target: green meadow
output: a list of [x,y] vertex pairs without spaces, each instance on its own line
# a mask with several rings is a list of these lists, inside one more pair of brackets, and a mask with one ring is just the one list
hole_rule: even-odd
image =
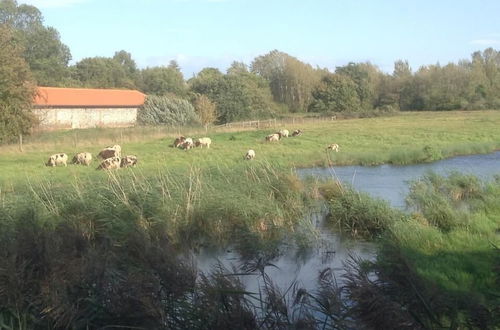
[[[246,166],[243,157],[248,149],[254,149],[257,155],[255,161],[292,168],[297,167],[358,164],[371,165],[384,163],[405,164],[434,161],[456,155],[486,153],[500,148],[500,131],[498,127],[500,112],[492,111],[476,111],[472,112],[421,112],[403,113],[396,116],[281,125],[273,129],[226,132],[207,131],[200,129],[178,129],[178,133],[194,137],[209,136],[212,140],[212,147],[208,149],[194,149],[186,151],[169,147],[177,134],[168,129],[157,128],[92,129],[42,133],[26,138],[22,154],[16,144],[0,148],[0,186],[5,188],[29,180],[46,179],[59,181],[79,175],[101,178],[107,174],[94,172],[98,164],[95,160],[89,168],[69,165],[65,168],[48,168],[43,165],[51,154],[63,152],[68,154],[70,160],[76,152],[89,151],[95,156],[106,145],[120,144],[124,154],[138,155],[139,165],[136,170],[147,175],[165,169],[184,172],[190,167],[204,168],[213,167],[234,168]],[[278,142],[264,143],[265,136],[282,128],[304,130],[303,136],[286,138]],[[325,147],[333,142],[340,145],[340,153],[326,152]]]

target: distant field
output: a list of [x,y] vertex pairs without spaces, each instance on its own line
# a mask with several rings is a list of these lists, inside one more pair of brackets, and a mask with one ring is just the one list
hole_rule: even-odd
[[[98,164],[94,162],[89,168],[69,165],[65,168],[48,168],[43,165],[50,154],[64,152],[71,158],[77,152],[88,151],[95,155],[106,145],[118,143],[122,146],[123,154],[133,154],[139,157],[138,170],[145,174],[163,169],[178,171],[190,166],[201,167],[222,167],[247,166],[242,157],[249,148],[255,149],[257,156],[254,162],[267,162],[281,166],[294,167],[358,164],[370,165],[384,163],[403,164],[436,160],[459,154],[469,154],[490,152],[500,147],[500,111],[468,111],[464,112],[413,112],[387,117],[330,121],[281,126],[271,129],[234,132],[215,132],[192,129],[178,130],[183,134],[194,137],[210,136],[213,142],[211,149],[196,149],[185,151],[169,147],[176,133],[160,128],[99,129],[48,132],[30,137],[24,145],[24,152],[19,152],[18,146],[14,145],[0,147],[0,186],[4,189],[26,180],[50,179],[61,180],[78,175],[102,177],[106,175],[95,170]],[[286,139],[272,143],[264,143],[264,136],[281,128],[292,130],[299,128],[304,131],[302,136]],[[329,143],[338,143],[341,150],[337,153],[326,153],[325,148]]]

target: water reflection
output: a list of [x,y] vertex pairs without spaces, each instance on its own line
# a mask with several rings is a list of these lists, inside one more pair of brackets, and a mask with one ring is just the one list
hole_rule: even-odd
[[[343,271],[343,263],[351,254],[366,259],[375,259],[375,248],[373,243],[345,238],[335,233],[325,222],[326,208],[322,209],[311,214],[311,220],[316,226],[318,233],[314,243],[307,248],[300,248],[294,245],[287,245],[282,247],[279,257],[269,262],[273,265],[265,268],[266,274],[281,288],[286,288],[294,283],[307,290],[314,290],[317,286],[317,281],[319,273],[326,268],[330,268],[334,270],[340,282]],[[238,252],[231,248],[223,249],[203,249],[195,257],[196,263],[200,271],[207,273],[220,261],[227,270],[235,267],[239,270],[244,262]],[[262,284],[260,274],[241,276],[241,280],[248,291],[257,293]]]

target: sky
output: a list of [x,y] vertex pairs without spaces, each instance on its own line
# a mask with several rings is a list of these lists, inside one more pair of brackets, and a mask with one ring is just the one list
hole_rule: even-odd
[[73,64],[84,58],[97,56],[112,57],[116,51],[124,50],[130,53],[140,68],[164,65],[175,59],[187,80],[205,67],[215,67],[224,72],[234,60],[250,65],[254,58],[276,49],[312,65],[332,70],[350,62],[370,62],[390,74],[397,59],[407,60],[414,71],[421,66],[438,63],[444,64],[470,58],[472,52],[492,47],[500,50],[500,0],[429,0],[200,0],[18,0],[18,3],[32,4],[42,11],[46,26],[52,26],[60,32],[62,42],[70,47]]

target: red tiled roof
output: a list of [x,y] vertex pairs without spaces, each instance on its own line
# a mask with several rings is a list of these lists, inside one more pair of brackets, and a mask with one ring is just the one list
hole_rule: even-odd
[[72,88],[38,87],[38,91],[34,102],[35,106],[72,106],[93,107],[100,106],[119,107],[121,106],[126,107],[139,106],[144,104],[146,95],[136,90],[93,89]]

